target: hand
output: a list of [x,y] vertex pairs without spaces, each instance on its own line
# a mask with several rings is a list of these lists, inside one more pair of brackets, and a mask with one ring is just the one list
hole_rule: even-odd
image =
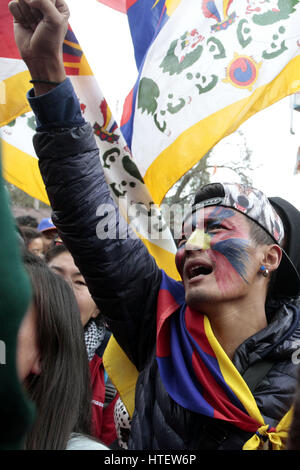
[[9,3],[9,9],[14,18],[14,28],[15,40],[21,56],[28,68],[33,78],[60,82],[65,79],[65,74],[62,56],[62,46],[67,31],[69,15],[69,10],[64,0],[15,0]]

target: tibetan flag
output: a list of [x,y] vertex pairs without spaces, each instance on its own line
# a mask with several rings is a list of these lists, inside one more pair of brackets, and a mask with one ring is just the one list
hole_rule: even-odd
[[[158,262],[169,274],[178,277],[174,261],[176,247],[168,227],[164,221],[161,212],[155,205],[152,198],[120,130],[100,89],[78,41],[70,25],[63,44],[63,56],[66,73],[71,80],[76,93],[79,99],[82,112],[85,118],[93,127],[105,175],[113,197],[119,206],[123,215],[142,239]],[[35,132],[35,119],[32,112],[26,113],[29,108],[26,97],[26,90],[32,87],[29,83],[30,76],[27,70],[19,77],[17,73],[19,67],[25,68],[23,61],[19,57],[14,41],[12,23],[12,17],[7,9],[8,0],[0,0],[5,3],[6,9],[2,19],[8,27],[2,29],[4,35],[2,43],[10,45],[4,48],[0,56],[10,55],[15,57],[12,62],[8,59],[3,59],[3,70],[10,79],[16,79],[16,74],[23,88],[10,88],[7,93],[7,98],[1,109],[6,117],[1,129],[3,156],[3,171],[6,179],[30,195],[47,203],[48,200],[38,166],[38,161],[33,148],[32,139]],[[17,110],[11,106],[11,98],[14,94],[19,107]]]
[[30,107],[26,97],[26,93],[32,86],[29,81],[31,77],[23,60],[21,60],[14,38],[12,16],[8,9],[9,0],[0,0],[0,114],[0,118],[2,153],[2,165],[3,175],[5,179],[18,187],[33,197],[42,201],[48,204],[48,200],[42,179],[38,167],[38,161],[35,155],[32,143],[33,128],[35,127],[34,117],[30,111]]
[[[12,16],[8,9],[8,0],[0,0],[1,5],[0,16],[0,36],[1,40],[0,51],[0,61],[1,65],[0,72],[0,118],[3,174],[5,179],[30,195],[48,204],[48,199],[38,166],[38,161],[31,141],[35,131],[35,119],[26,98],[26,93],[32,86],[29,82],[31,77],[24,62],[20,57],[14,38]],[[63,47],[63,54],[66,73],[73,82],[78,82],[79,76],[82,80],[78,86],[82,88],[88,77],[92,77],[92,72],[72,30],[69,25]]]
[[126,3],[128,2],[125,0],[97,0],[101,3],[110,7],[111,8],[123,13],[126,13],[127,9]]
[[135,86],[126,99],[121,124],[121,129],[155,203],[160,204],[164,196],[176,181],[205,155],[217,142],[237,129],[240,125],[254,114],[281,99],[300,90],[299,70],[300,66],[300,0],[272,0],[263,2],[258,0],[176,0],[135,0],[126,3],[138,72],[138,79]]
[[[155,206],[153,199],[141,175],[140,171],[99,87],[73,31],[69,26],[63,45],[63,54],[65,69],[79,99],[83,116],[93,127],[101,161],[109,188],[122,214],[145,244],[159,266],[174,278],[178,278],[175,262],[176,245],[159,208]],[[0,0],[4,13],[0,18],[1,43],[0,50],[2,79],[4,83],[1,108],[1,136],[3,156],[2,166],[5,179],[18,187],[30,195],[47,203],[48,199],[38,166],[38,160],[33,149],[32,140],[35,130],[35,118],[28,105],[25,92],[31,87],[29,74],[15,47],[13,35],[12,18],[7,9],[8,0]],[[105,367],[117,387],[131,416],[134,408],[134,394],[137,371],[112,337],[105,352]],[[7,86],[8,80],[12,80],[12,85]],[[125,373],[119,377],[120,369]]]
[[14,40],[12,17],[8,9],[8,0],[0,0],[0,127],[10,122],[21,114],[30,111],[30,107],[26,99],[26,93],[31,87],[29,82],[30,76],[26,66],[20,56]]

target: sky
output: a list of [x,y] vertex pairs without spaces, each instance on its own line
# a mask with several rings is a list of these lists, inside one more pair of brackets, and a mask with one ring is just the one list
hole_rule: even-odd
[[[136,81],[137,75],[129,29],[126,15],[111,9],[99,3],[95,0],[67,0],[71,12],[70,23],[86,55],[93,72],[117,122],[120,122],[124,100]],[[297,152],[300,145],[300,112],[295,111],[291,114],[290,96],[253,116],[239,127],[245,136],[248,148],[252,151],[251,162],[255,170],[252,175],[252,185],[263,191],[268,196],[277,196],[287,199],[300,210],[300,174],[294,175]],[[220,161],[238,156],[239,152],[236,135],[232,134],[218,143],[213,150],[215,157]],[[214,177],[215,181],[227,179],[218,169]],[[294,134],[290,133],[291,123]]]

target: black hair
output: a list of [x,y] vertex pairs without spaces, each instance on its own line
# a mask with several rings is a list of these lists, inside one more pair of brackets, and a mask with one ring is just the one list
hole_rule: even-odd
[[[287,215],[284,211],[283,208],[278,205],[278,203],[276,204],[277,199],[278,201],[282,200],[278,198],[269,198],[269,200],[274,209],[278,214],[283,224],[284,228],[284,232],[285,234],[283,244],[282,244],[285,251],[289,252],[290,244],[291,229],[289,221]],[[286,204],[288,204],[287,202],[286,200]]]
[[35,228],[39,227],[38,226],[38,222],[36,218],[29,215],[24,215],[26,216],[19,216],[15,218],[16,221],[19,226],[25,226]]
[[66,252],[70,253],[63,243],[55,244],[55,239],[51,244],[45,255],[45,262],[48,264],[53,259],[63,253]]
[[29,396],[36,406],[37,414],[32,428],[26,437],[25,448],[32,450],[58,450],[65,449],[72,432],[76,432],[87,435],[91,434],[91,393],[89,365],[79,311],[73,291],[61,276],[56,275],[49,269],[44,261],[31,253],[25,252],[23,256],[25,268],[30,278],[33,290],[33,302],[37,312],[37,330],[38,344],[41,360],[41,371],[40,375],[31,374],[25,381],[24,385]]
[[18,228],[24,240],[26,246],[28,247],[28,243],[29,245],[31,241],[37,238],[41,238],[42,237],[41,232],[40,232],[35,228],[27,226],[19,226]]

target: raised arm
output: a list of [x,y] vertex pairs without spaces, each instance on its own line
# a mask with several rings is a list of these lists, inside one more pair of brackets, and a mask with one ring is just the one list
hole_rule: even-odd
[[[56,0],[56,4],[50,0],[21,0],[9,4],[15,19],[15,38],[21,54],[34,80],[49,81],[53,83],[34,83],[34,91],[29,92],[29,100],[37,118],[38,131],[34,138],[34,146],[39,159],[40,168],[53,212],[53,220],[63,240],[73,256],[78,267],[84,276],[91,293],[119,343],[138,369],[142,366],[148,352],[154,343],[155,335],[155,315],[157,296],[161,278],[161,273],[145,246],[131,231],[119,212],[110,195],[100,162],[98,149],[91,126],[84,121],[81,115],[78,99],[75,95],[71,84],[64,74],[62,55],[62,45],[67,26],[69,14],[66,4],[61,0]],[[117,237],[103,236],[102,228],[109,221],[115,221]]]

